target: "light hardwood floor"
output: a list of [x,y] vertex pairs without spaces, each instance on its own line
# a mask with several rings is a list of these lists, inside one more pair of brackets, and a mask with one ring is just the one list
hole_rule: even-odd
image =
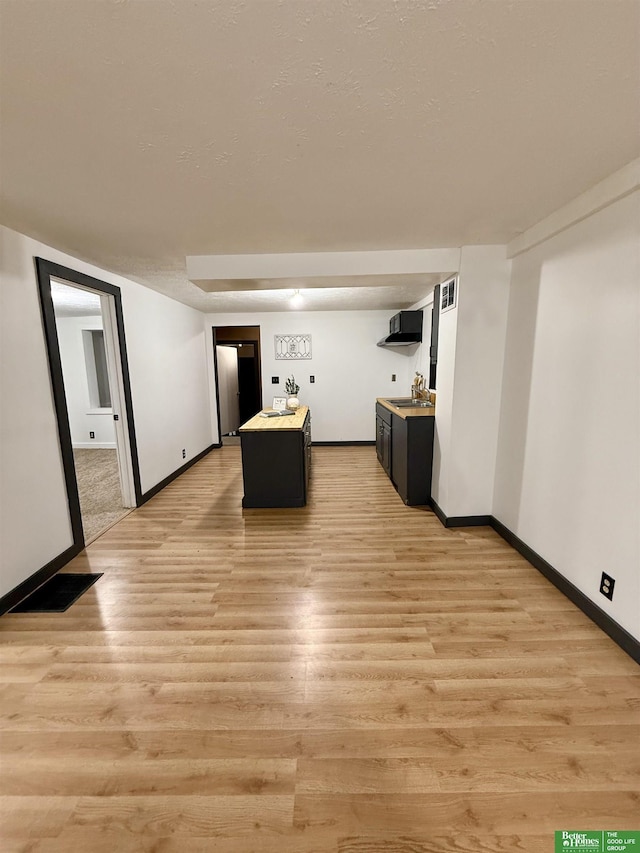
[[445,530],[428,510],[405,507],[377,463],[373,448],[315,448],[311,502],[303,509],[242,511],[240,448],[231,446],[215,451],[88,547],[68,569],[106,573],[65,615],[5,615],[0,621],[2,652],[2,853],[130,853],[455,853],[552,851],[554,829],[640,829],[640,667],[489,528]]

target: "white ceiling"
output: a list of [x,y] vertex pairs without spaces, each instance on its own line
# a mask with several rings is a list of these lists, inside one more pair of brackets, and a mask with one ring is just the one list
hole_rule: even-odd
[[[416,249],[506,242],[638,155],[640,2],[634,0],[191,0],[0,0],[2,222],[6,225],[208,311],[281,310],[268,291],[298,286],[291,281],[264,282],[261,291],[205,292],[187,279],[185,256]],[[362,280],[357,287],[337,277],[308,295],[317,307],[404,307],[430,290],[433,282]]]

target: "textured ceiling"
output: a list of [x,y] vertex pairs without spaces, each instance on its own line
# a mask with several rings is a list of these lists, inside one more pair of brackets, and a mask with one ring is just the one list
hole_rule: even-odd
[[[2,217],[4,224],[144,283],[204,310],[241,310],[249,296],[206,294],[187,280],[186,255],[342,251],[442,247],[505,242],[638,155],[640,2],[633,0],[193,0],[0,0]],[[372,306],[377,288],[359,287],[358,304]]]

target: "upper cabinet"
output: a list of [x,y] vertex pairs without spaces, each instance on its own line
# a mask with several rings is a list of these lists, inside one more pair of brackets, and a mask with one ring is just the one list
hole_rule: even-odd
[[422,342],[422,329],[423,313],[420,309],[415,311],[402,311],[393,316],[390,321],[389,328],[389,334],[379,341],[377,345],[389,347],[402,346],[406,346]]

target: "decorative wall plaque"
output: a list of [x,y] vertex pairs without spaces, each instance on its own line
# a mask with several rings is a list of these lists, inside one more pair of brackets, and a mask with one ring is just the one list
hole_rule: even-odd
[[311,334],[299,334],[297,335],[275,335],[275,358],[278,360],[299,360],[312,358],[311,345]]

